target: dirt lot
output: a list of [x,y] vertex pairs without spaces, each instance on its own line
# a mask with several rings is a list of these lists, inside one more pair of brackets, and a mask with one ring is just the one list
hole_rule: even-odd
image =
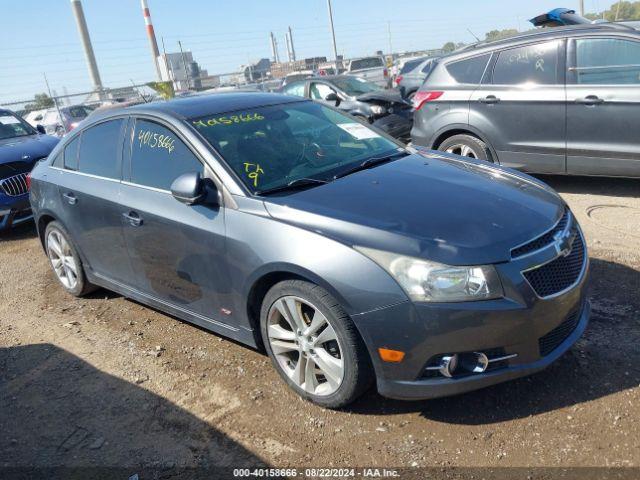
[[590,246],[593,314],[589,330],[567,355],[547,370],[534,376],[454,398],[412,403],[385,400],[372,391],[347,411],[327,411],[300,400],[283,385],[264,355],[103,290],[81,301],[67,296],[57,284],[31,227],[22,228],[0,238],[0,466],[126,466],[131,469],[158,466],[169,476],[180,467],[264,465],[282,466],[607,466],[640,466],[640,180],[550,178],[544,178],[562,193],[579,218]]

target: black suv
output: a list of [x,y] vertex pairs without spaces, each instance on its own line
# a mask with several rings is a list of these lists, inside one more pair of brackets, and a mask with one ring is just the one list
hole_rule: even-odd
[[474,44],[440,60],[414,98],[415,113],[411,139],[416,144],[461,155],[483,159],[535,173],[640,177],[640,141],[636,127],[640,110],[640,32],[628,26],[613,23],[545,29],[496,42]]

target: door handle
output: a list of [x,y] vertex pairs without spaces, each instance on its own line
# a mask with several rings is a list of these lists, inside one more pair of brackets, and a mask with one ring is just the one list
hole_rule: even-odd
[[478,100],[480,103],[489,104],[495,104],[499,102],[500,100],[499,98],[494,95],[489,95],[487,96]]
[[71,205],[75,205],[77,202],[77,197],[72,193],[67,192],[69,193],[64,193],[63,196],[67,202],[67,203]]
[[591,105],[602,104],[605,100],[595,95],[589,95],[585,97],[580,99],[576,99],[576,103],[581,104],[587,105]]
[[143,222],[142,218],[135,212],[131,212],[127,213],[122,213],[123,217],[127,220],[130,225],[136,227],[141,226]]

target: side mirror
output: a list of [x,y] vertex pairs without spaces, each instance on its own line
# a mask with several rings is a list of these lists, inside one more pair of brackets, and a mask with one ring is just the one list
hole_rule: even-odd
[[337,107],[340,103],[340,99],[336,93],[334,92],[332,92],[326,95],[324,100],[328,102],[335,102],[335,104]]
[[36,129],[39,133],[43,134],[46,134],[46,131],[44,126],[40,124],[38,124],[36,125]]
[[175,179],[171,186],[171,192],[173,197],[177,200],[187,205],[192,205],[206,202],[212,205],[218,205],[217,196],[217,190],[212,182],[202,178],[200,172],[190,172],[182,175]]

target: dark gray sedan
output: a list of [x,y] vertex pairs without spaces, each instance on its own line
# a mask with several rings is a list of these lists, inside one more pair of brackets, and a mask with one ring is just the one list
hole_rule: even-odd
[[588,258],[580,227],[565,203],[546,185],[525,175],[481,161],[405,147],[339,111],[314,102],[281,95],[244,93],[212,95],[138,106],[109,112],[72,132],[32,173],[31,201],[43,247],[63,288],[72,295],[84,295],[99,285],[245,344],[265,348],[279,374],[299,395],[326,407],[346,406],[375,382],[381,395],[405,399],[421,399],[464,392],[539,371],[566,352],[586,328],[590,311],[585,294]]

